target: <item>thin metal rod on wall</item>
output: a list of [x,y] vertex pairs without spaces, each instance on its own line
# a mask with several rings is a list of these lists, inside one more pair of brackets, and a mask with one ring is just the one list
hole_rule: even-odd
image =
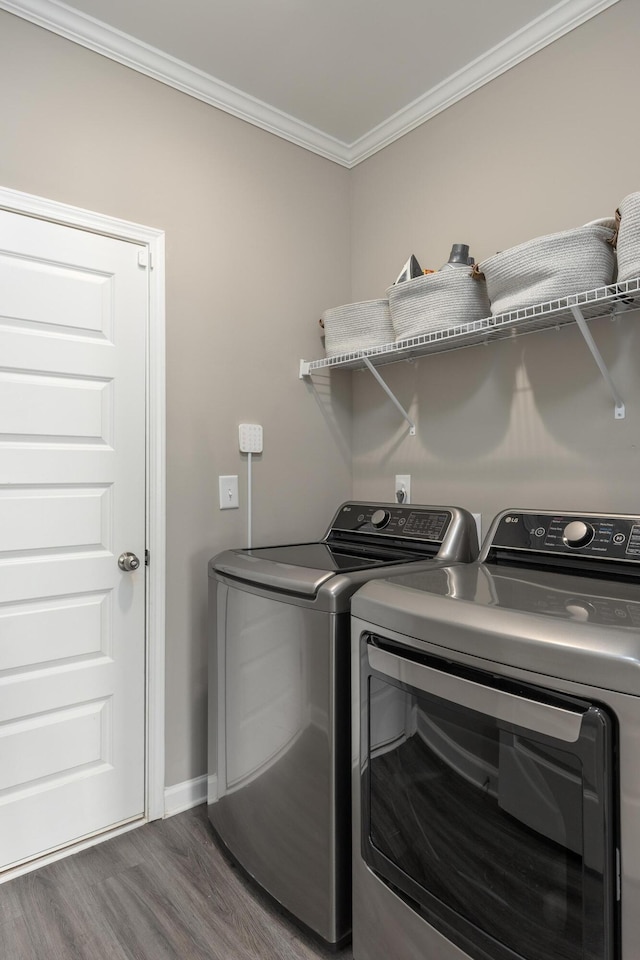
[[582,312],[578,306],[570,305],[570,309],[581,333],[600,370],[601,373],[607,384],[615,402],[615,408],[614,415],[616,419],[621,419],[625,418],[625,405],[612,379],[608,369],[596,345]]
[[411,419],[407,412],[402,406],[386,383],[382,378],[367,356],[363,356],[362,359],[366,366],[399,411],[409,425],[409,436],[416,436],[416,428],[415,424]]

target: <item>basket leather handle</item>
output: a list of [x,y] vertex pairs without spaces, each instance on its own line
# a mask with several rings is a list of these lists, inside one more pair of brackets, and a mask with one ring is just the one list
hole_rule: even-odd
[[618,207],[615,212],[615,224],[614,233],[612,237],[607,241],[613,248],[615,251],[617,248],[617,244],[621,221],[621,213]]

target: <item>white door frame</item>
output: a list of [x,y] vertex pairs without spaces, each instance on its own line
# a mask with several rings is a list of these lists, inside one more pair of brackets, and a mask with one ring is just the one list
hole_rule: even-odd
[[164,794],[165,742],[164,733],[165,695],[165,555],[166,533],[165,418],[165,328],[164,231],[121,220],[14,190],[0,187],[0,209],[43,219],[143,245],[148,259],[149,303],[147,338],[146,429],[147,433],[146,536],[150,559],[147,572],[146,613],[146,711],[145,750],[146,762],[145,817],[149,820],[161,818],[165,813]]

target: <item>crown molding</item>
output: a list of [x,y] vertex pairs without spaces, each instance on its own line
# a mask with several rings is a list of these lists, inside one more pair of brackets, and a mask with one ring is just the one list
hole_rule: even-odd
[[288,141],[348,168],[355,166],[517,64],[612,5],[619,0],[563,0],[550,10],[429,91],[351,144],[345,143],[197,69],[56,0],[0,0],[0,8],[263,129]]
[[452,75],[360,138],[349,146],[348,165],[353,167],[505,72],[617,2],[619,0],[563,0],[559,4]]
[[132,69],[224,111],[324,157],[348,167],[349,162],[347,145],[307,124],[167,54],[55,0],[0,0],[0,8]]

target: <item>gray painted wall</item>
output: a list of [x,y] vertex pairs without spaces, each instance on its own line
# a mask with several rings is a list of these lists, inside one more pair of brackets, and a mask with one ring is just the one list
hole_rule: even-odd
[[627,420],[614,422],[612,400],[574,327],[387,367],[384,374],[418,421],[418,436],[409,439],[396,411],[366,373],[339,373],[308,386],[297,379],[298,360],[321,355],[316,319],[327,306],[381,296],[412,251],[424,266],[439,267],[453,242],[469,242],[477,260],[520,241],[612,214],[623,195],[640,188],[635,93],[640,87],[636,39],[640,33],[640,9],[634,0],[621,2],[350,171],[0,11],[1,185],[164,229],[167,237],[167,785],[183,782],[206,772],[206,560],[216,552],[245,542],[245,512],[217,510],[217,475],[239,473],[242,499],[247,466],[237,451],[237,424],[245,420],[264,424],[265,452],[254,465],[254,543],[318,537],[337,503],[349,496],[390,500],[394,473],[412,473],[414,501],[463,504],[488,519],[506,505],[638,511],[638,420],[640,413],[638,314],[591,326],[627,404]]
[[[380,297],[413,251],[423,267],[436,268],[446,261],[452,242],[468,242],[477,261],[526,240],[613,215],[623,196],[640,189],[639,157],[640,135],[633,122],[640,79],[637,38],[640,34],[640,6],[631,0],[620,2],[355,168],[351,178],[353,291],[354,300]],[[640,394],[640,331],[636,312],[616,321],[594,321],[590,327],[627,405],[627,419],[614,422],[612,399],[575,325],[487,346],[479,346],[384,368],[383,375],[418,422],[417,437],[408,438],[406,426],[368,373],[354,373],[354,494],[371,500],[391,497],[395,473],[411,473],[413,501],[460,504],[483,514],[483,530],[498,511],[511,506],[640,512],[638,491]]]

